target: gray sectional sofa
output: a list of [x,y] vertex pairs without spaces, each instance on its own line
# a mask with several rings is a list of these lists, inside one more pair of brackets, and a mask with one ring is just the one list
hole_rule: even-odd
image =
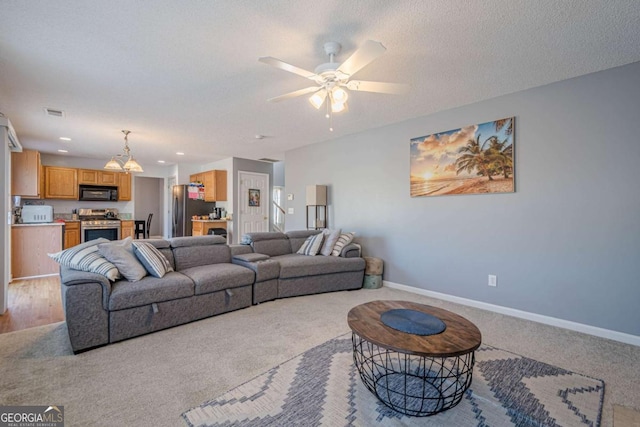
[[204,318],[247,307],[258,303],[283,297],[360,288],[364,277],[365,262],[360,256],[359,246],[351,244],[345,247],[340,256],[306,256],[294,254],[308,236],[317,231],[300,231],[285,233],[255,233],[249,236],[250,244],[229,246],[221,236],[178,237],[170,240],[156,239],[144,240],[157,248],[167,259],[175,271],[158,278],[149,275],[136,282],[121,280],[111,282],[103,275],[61,267],[61,285],[62,299],[70,341],[74,352],[78,352]]

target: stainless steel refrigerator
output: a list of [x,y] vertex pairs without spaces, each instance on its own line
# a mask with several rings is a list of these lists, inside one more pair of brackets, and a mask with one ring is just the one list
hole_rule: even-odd
[[205,202],[200,200],[188,199],[188,185],[177,185],[173,187],[173,202],[172,209],[173,213],[172,224],[172,237],[192,236],[192,224],[191,220],[193,215],[207,215],[212,212],[216,206],[215,202]]

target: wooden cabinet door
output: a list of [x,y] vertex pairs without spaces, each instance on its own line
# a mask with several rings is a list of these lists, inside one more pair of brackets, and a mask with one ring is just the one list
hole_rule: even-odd
[[118,186],[118,180],[119,176],[117,172],[102,171],[98,171],[98,185],[113,186]]
[[221,201],[227,201],[227,174],[226,170],[212,170],[196,175],[196,177],[200,177],[201,181],[204,185],[204,201],[208,202]]
[[64,243],[64,249],[66,249],[74,246],[80,244],[81,237],[80,234],[80,223],[76,221],[71,221],[69,222],[65,222]]
[[24,150],[21,152],[15,152],[11,153],[11,194],[21,196],[27,198],[40,198],[42,190],[40,186],[41,179],[40,174],[41,165],[40,152],[33,150]]
[[47,166],[45,168],[45,198],[50,199],[67,199],[78,200],[78,170],[74,168],[70,168]]
[[203,222],[196,221],[192,221],[192,235],[195,236],[202,236],[204,227],[203,226]]
[[124,239],[128,237],[134,237],[134,221],[132,220],[122,220],[121,223],[121,239]]
[[78,183],[83,185],[88,184],[98,184],[98,175],[100,171],[96,170],[78,169]]
[[131,178],[131,174],[125,173],[118,173],[118,201],[132,201],[132,191]]
[[53,225],[55,226],[16,226],[12,227],[12,231],[11,244],[12,248],[11,257],[12,278],[19,278],[57,274],[59,271],[59,265],[48,256],[47,253],[55,253],[61,251],[62,243],[61,226]]

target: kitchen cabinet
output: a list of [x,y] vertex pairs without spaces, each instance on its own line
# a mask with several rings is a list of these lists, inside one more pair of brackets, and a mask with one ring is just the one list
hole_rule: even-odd
[[121,220],[121,239],[124,239],[128,237],[134,237],[134,220]]
[[81,184],[112,186],[118,186],[118,173],[116,172],[98,170],[80,169],[78,171],[78,183]]
[[118,201],[132,201],[132,185],[131,174],[127,173],[118,173]]
[[212,170],[210,171],[203,172],[196,174],[190,175],[190,182],[201,182],[204,186],[204,202],[227,201],[227,170]]
[[66,249],[74,246],[80,244],[81,239],[80,232],[80,221],[65,221],[64,242],[64,249]]
[[213,228],[221,228],[226,229],[227,225],[226,220],[192,220],[192,236],[198,236],[207,235],[209,230]]
[[15,152],[11,153],[11,194],[27,198],[40,198],[42,189],[41,184],[41,163],[40,152],[33,150],[24,150],[21,152]]
[[21,224],[12,226],[11,247],[11,268],[13,279],[49,275],[56,275],[59,271],[59,265],[46,254],[51,253],[55,253],[62,250],[62,223],[50,223],[48,224]]
[[78,200],[78,169],[52,166],[45,166],[45,198],[50,199],[65,199]]

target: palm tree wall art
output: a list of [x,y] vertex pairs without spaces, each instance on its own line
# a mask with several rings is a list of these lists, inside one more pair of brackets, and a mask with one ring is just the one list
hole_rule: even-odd
[[514,151],[515,116],[411,139],[410,144],[410,197],[464,194],[509,193],[515,191],[514,178],[515,171]]

